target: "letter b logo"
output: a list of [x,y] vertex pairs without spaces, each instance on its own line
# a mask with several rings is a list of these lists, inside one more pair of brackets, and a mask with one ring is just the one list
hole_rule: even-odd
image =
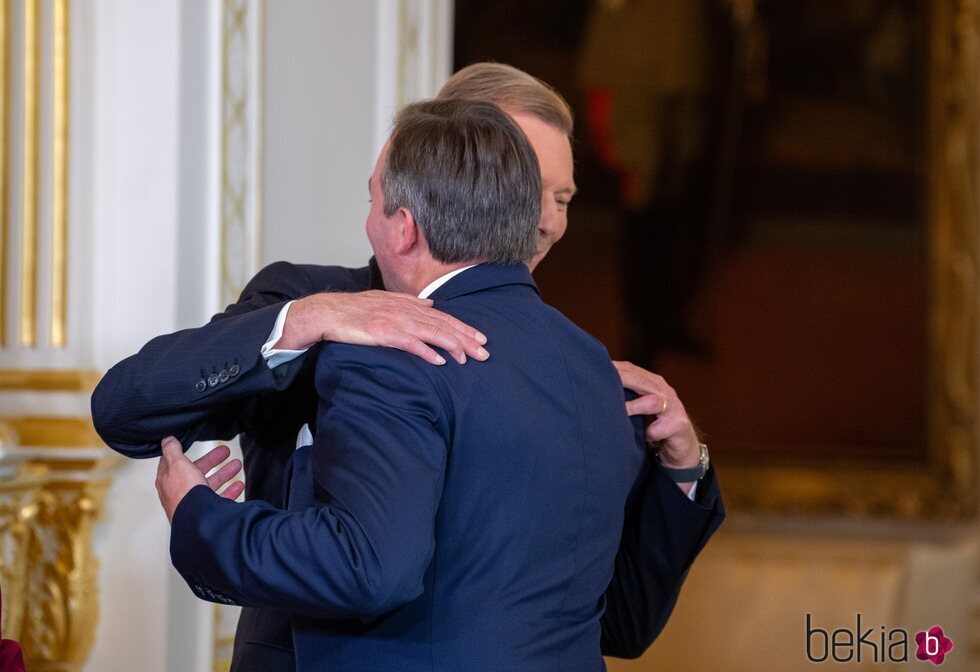
[[915,634],[915,640],[918,647],[916,653],[916,659],[924,661],[929,661],[936,665],[940,665],[944,662],[945,658],[953,648],[953,643],[951,639],[947,637],[940,626],[934,626],[927,631],[921,631]]

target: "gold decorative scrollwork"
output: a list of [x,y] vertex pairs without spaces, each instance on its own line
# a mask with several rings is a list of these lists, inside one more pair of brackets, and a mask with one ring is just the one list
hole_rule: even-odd
[[92,531],[103,509],[112,472],[122,459],[104,448],[30,446],[26,448],[15,447],[17,436],[15,431],[0,425],[0,575],[4,590],[3,636],[19,641],[24,651],[27,668],[33,671],[67,671],[80,670],[93,644],[98,618],[97,576],[98,564],[92,553]]
[[25,652],[27,666],[33,670],[63,670],[67,667],[80,667],[87,657],[93,643],[98,617],[98,602],[95,588],[98,564],[91,551],[91,536],[94,523],[101,513],[105,499],[107,483],[53,483],[46,484],[38,503],[29,548],[32,565],[28,574],[27,599],[21,643]]
[[[19,641],[22,636],[26,601],[31,533],[38,508],[37,502],[44,475],[43,468],[14,463],[4,454],[0,459],[0,582],[4,597],[1,632],[5,638]],[[0,448],[10,444],[0,439]]]

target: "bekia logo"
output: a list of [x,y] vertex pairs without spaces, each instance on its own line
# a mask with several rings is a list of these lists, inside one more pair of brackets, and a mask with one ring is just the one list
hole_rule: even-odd
[[918,646],[916,653],[916,658],[923,661],[928,660],[936,665],[941,665],[944,661],[946,654],[953,649],[953,644],[952,640],[945,636],[943,630],[940,626],[934,626],[927,631],[923,631],[916,633],[915,640]]
[[[813,625],[812,614],[806,613],[806,653],[808,661],[822,664],[830,659],[839,663],[862,662],[881,663],[909,662],[909,633],[903,628],[888,628],[884,625],[863,629],[861,613],[856,614],[854,629],[838,628],[831,631]],[[947,655],[953,648],[953,641],[943,633],[943,628],[937,625],[923,631],[916,632],[914,636],[916,647],[915,656],[917,660],[930,662],[935,665],[942,665]]]

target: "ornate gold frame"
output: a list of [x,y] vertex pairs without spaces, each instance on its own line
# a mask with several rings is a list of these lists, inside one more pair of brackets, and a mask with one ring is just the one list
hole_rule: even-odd
[[978,458],[977,329],[980,291],[978,237],[980,226],[980,4],[977,0],[943,0],[928,4],[931,9],[928,153],[930,306],[928,349],[928,448],[922,460],[902,462],[862,459],[796,463],[717,458],[727,502],[735,509],[789,513],[863,515],[932,519],[965,519],[977,513]]

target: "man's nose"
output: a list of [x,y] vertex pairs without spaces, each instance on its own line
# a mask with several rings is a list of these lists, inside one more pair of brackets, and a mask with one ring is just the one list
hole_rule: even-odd
[[542,205],[541,217],[539,223],[538,230],[540,235],[549,235],[555,232],[558,227],[558,221],[556,216],[548,210],[548,206]]

